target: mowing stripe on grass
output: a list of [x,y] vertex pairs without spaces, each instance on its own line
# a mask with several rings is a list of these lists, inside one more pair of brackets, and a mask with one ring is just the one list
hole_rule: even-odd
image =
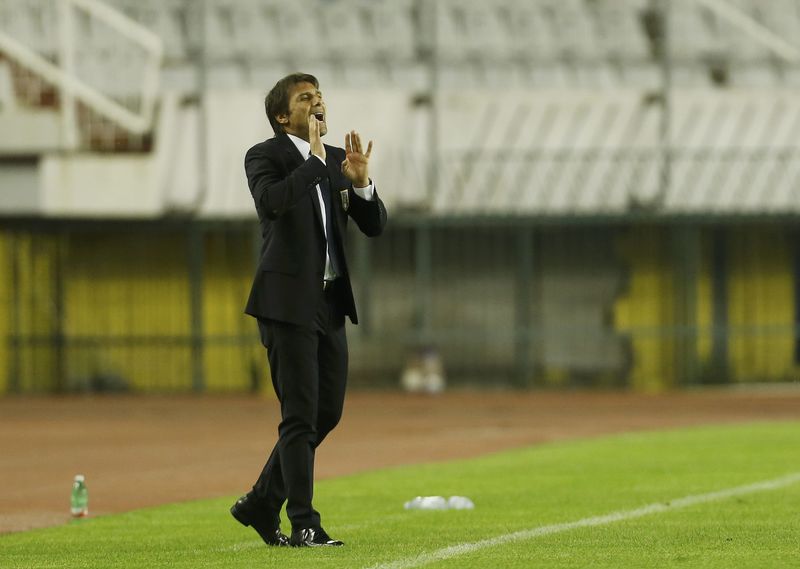
[[[399,520],[407,517],[406,513],[383,516],[381,518],[354,524],[336,525],[335,532],[359,530],[389,521]],[[215,549],[216,552],[237,552],[252,549],[259,549],[264,546],[264,542],[260,539],[252,539],[246,541]]]
[[601,526],[710,502],[718,501],[738,496],[784,488],[800,482],[800,472],[778,478],[704,494],[692,495],[668,501],[651,504],[637,509],[614,512],[606,515],[585,518],[572,522],[537,527],[471,543],[465,543],[444,548],[431,552],[391,562],[371,566],[369,569],[412,569],[438,561],[449,559],[487,548],[581,528]]

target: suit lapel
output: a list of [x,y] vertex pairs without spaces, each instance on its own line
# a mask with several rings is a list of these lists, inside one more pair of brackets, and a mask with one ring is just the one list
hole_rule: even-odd
[[[334,212],[341,210],[347,215],[349,209],[350,197],[348,188],[343,188],[338,185],[333,186],[333,180],[342,179],[341,168],[341,164],[329,158],[326,162],[326,166],[328,171],[328,178],[330,182],[330,195],[332,204],[334,204]],[[327,155],[330,157],[330,153]],[[344,192],[345,196],[342,195]]]
[[291,172],[303,163],[305,159],[297,149],[297,148],[286,133],[279,133],[275,137],[283,151],[287,161],[286,163],[289,170]]

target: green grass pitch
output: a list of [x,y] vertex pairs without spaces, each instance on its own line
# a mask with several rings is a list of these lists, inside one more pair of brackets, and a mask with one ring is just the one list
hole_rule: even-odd
[[[797,568],[800,564],[800,481],[780,487],[589,527],[581,527],[484,547],[422,565],[414,556],[553,524],[562,524],[790,475],[800,471],[800,423],[763,423],[632,434],[546,445],[464,461],[403,467],[318,482],[315,503],[330,534],[347,542],[345,547],[333,549],[267,549],[252,530],[238,525],[227,511],[236,496],[163,506],[118,515],[77,520],[63,527],[0,536],[0,567],[6,569],[93,568],[283,568],[409,569],[416,566],[462,568],[618,568],[622,567],[697,568]],[[464,495],[474,499],[475,511],[404,511],[403,503],[417,495]]]

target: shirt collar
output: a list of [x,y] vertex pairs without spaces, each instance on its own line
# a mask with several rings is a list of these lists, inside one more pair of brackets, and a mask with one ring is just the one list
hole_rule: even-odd
[[287,135],[296,147],[300,153],[303,159],[308,159],[310,152],[310,142],[304,140],[292,134],[287,133]]

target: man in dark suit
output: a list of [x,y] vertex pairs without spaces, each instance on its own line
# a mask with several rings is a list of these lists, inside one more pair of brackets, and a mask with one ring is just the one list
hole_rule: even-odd
[[[327,133],[325,104],[316,77],[297,73],[281,79],[265,97],[265,111],[276,136],[249,148],[245,158],[245,171],[258,215],[263,239],[261,257],[245,312],[257,318],[262,343],[267,348],[273,385],[282,409],[278,440],[252,490],[232,505],[231,512],[240,523],[254,528],[268,545],[317,546],[340,546],[343,542],[330,538],[321,525],[320,515],[312,506],[315,449],[338,422],[343,410],[348,360],[345,326],[345,315],[356,325],[357,316],[345,253],[347,218],[352,218],[363,233],[371,237],[381,234],[388,216],[367,171],[372,141],[364,151],[359,134],[353,130],[345,136],[345,149],[322,144],[321,137]],[[292,527],[291,538],[280,533],[279,514],[284,502]]]

